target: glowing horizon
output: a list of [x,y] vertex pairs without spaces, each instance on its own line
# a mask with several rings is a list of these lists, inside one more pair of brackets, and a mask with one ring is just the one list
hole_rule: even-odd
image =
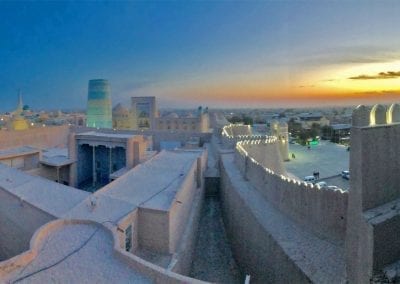
[[213,2],[49,2],[0,2],[0,13],[3,20],[0,26],[3,41],[0,57],[2,63],[0,91],[3,111],[15,109],[16,89],[22,89],[25,102],[35,108],[75,108],[86,104],[87,81],[93,78],[104,78],[110,81],[113,104],[128,102],[130,96],[156,96],[160,105],[165,107],[206,105],[218,107],[243,106],[268,106],[337,105],[396,101],[400,96],[400,42],[396,20],[400,11],[400,2],[392,0],[376,1],[321,2],[317,1]]

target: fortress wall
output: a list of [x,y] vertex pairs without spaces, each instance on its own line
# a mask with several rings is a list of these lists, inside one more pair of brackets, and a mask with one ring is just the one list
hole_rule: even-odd
[[246,156],[246,149],[237,147],[235,154],[235,162],[246,179],[269,201],[278,209],[295,221],[306,226],[322,237],[327,238],[335,242],[343,243],[345,238],[346,226],[346,214],[348,193],[340,190],[328,190],[298,182],[270,170],[259,163],[249,155]]
[[5,130],[0,130],[0,149],[14,148],[29,145],[40,149],[54,147],[66,147],[69,131],[70,133],[70,126],[66,125],[60,126],[50,126],[34,128],[29,129],[21,131]]
[[0,261],[8,259],[29,249],[29,245],[31,238],[36,230],[44,224],[54,219],[50,214],[46,213],[0,188]]
[[268,229],[258,217],[269,218],[264,213],[264,209],[249,201],[244,198],[250,194],[246,190],[246,185],[241,184],[237,180],[233,180],[228,174],[228,170],[224,169],[224,163],[221,163],[221,202],[225,226],[228,237],[230,241],[233,254],[243,273],[251,275],[251,283],[310,283],[310,279],[304,274],[294,260],[287,255],[281,246],[268,230]]
[[[400,104],[394,104],[387,106],[377,104],[372,107],[359,105],[353,112],[352,118],[350,164],[350,174],[351,172],[348,213],[348,227],[346,241],[346,248],[347,274],[350,283],[366,283],[385,267],[398,261],[400,256],[400,240],[398,236],[400,232],[400,216],[398,208],[400,201],[400,161],[399,157],[400,149]],[[399,271],[393,275],[398,277]]]
[[280,152],[279,147],[279,143],[276,141],[266,142],[262,140],[257,140],[246,143],[240,142],[240,144],[247,153],[249,157],[251,157],[263,166],[273,171],[277,174],[282,174],[286,175],[286,172]]

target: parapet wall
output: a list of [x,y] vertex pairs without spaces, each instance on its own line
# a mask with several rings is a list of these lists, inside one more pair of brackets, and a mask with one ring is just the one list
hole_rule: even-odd
[[[277,160],[278,151],[275,146],[275,142],[266,143],[262,142],[258,143],[254,142],[247,143],[239,142],[236,147],[235,152],[235,162],[243,175],[264,197],[283,213],[292,219],[314,231],[318,235],[338,243],[343,243],[345,238],[346,226],[346,214],[348,193],[341,190],[328,190],[309,184],[288,178],[280,165],[281,160]],[[266,154],[262,164],[258,160],[258,156],[253,154],[262,153],[263,150]],[[271,160],[267,160],[270,154]]]
[[[262,139],[263,137],[261,135],[256,138],[256,137],[252,135],[251,125],[235,124],[231,124],[224,126],[221,130],[221,135],[222,145],[227,148],[234,148],[234,147],[238,141],[244,140],[255,139]],[[265,139],[266,135],[264,138]]]
[[29,145],[41,149],[45,148],[58,147],[66,147],[68,137],[70,130],[70,126],[66,125],[60,126],[50,126],[34,128],[29,129],[21,131],[7,130],[0,130],[0,149],[14,148]]
[[273,171],[277,174],[282,175],[280,174],[287,175],[286,171],[279,149],[279,145],[278,141],[275,137],[271,137],[266,139],[260,140],[256,139],[239,141],[236,145],[237,149],[243,153],[247,153],[248,156],[253,158],[264,167],[269,169]]

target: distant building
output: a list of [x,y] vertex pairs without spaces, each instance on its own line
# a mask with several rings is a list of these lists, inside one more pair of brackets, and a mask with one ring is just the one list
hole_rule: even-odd
[[314,123],[319,125],[321,126],[325,126],[330,124],[330,122],[325,116],[320,113],[303,113],[298,116],[296,122],[302,123],[301,124],[304,129],[310,129]]
[[111,93],[110,86],[108,80],[100,79],[89,80],[87,110],[86,114],[87,118],[86,125],[87,127],[106,128],[112,128],[112,120],[111,97]]
[[351,124],[335,124],[330,126],[332,127],[331,140],[336,143],[347,144],[351,143],[350,142],[350,136]]
[[157,116],[158,118],[158,113],[156,105],[156,99],[153,95],[148,97],[131,97],[131,110],[133,114],[135,120],[133,129],[155,129],[155,120]]
[[112,115],[113,117],[113,127],[114,129],[123,130],[130,130],[137,129],[136,127],[135,129],[136,123],[136,118],[134,113],[130,110],[124,107],[119,103],[113,109]]
[[209,132],[209,119],[208,108],[203,109],[202,107],[199,107],[196,117],[192,115],[184,117],[179,117],[176,113],[172,113],[166,116],[157,118],[156,121],[156,130],[168,130],[181,131],[204,132]]

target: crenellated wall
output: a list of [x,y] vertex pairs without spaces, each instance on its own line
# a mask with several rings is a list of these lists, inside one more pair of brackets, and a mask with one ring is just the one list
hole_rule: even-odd
[[[244,177],[270,202],[277,208],[286,215],[297,222],[306,226],[318,235],[331,240],[336,243],[343,244],[345,238],[347,201],[348,193],[341,190],[327,190],[314,185],[301,182],[288,178],[281,162],[279,152],[275,141],[272,140],[268,142],[263,141],[241,142],[238,143],[235,151],[235,162]],[[263,163],[258,161],[260,156]]]

